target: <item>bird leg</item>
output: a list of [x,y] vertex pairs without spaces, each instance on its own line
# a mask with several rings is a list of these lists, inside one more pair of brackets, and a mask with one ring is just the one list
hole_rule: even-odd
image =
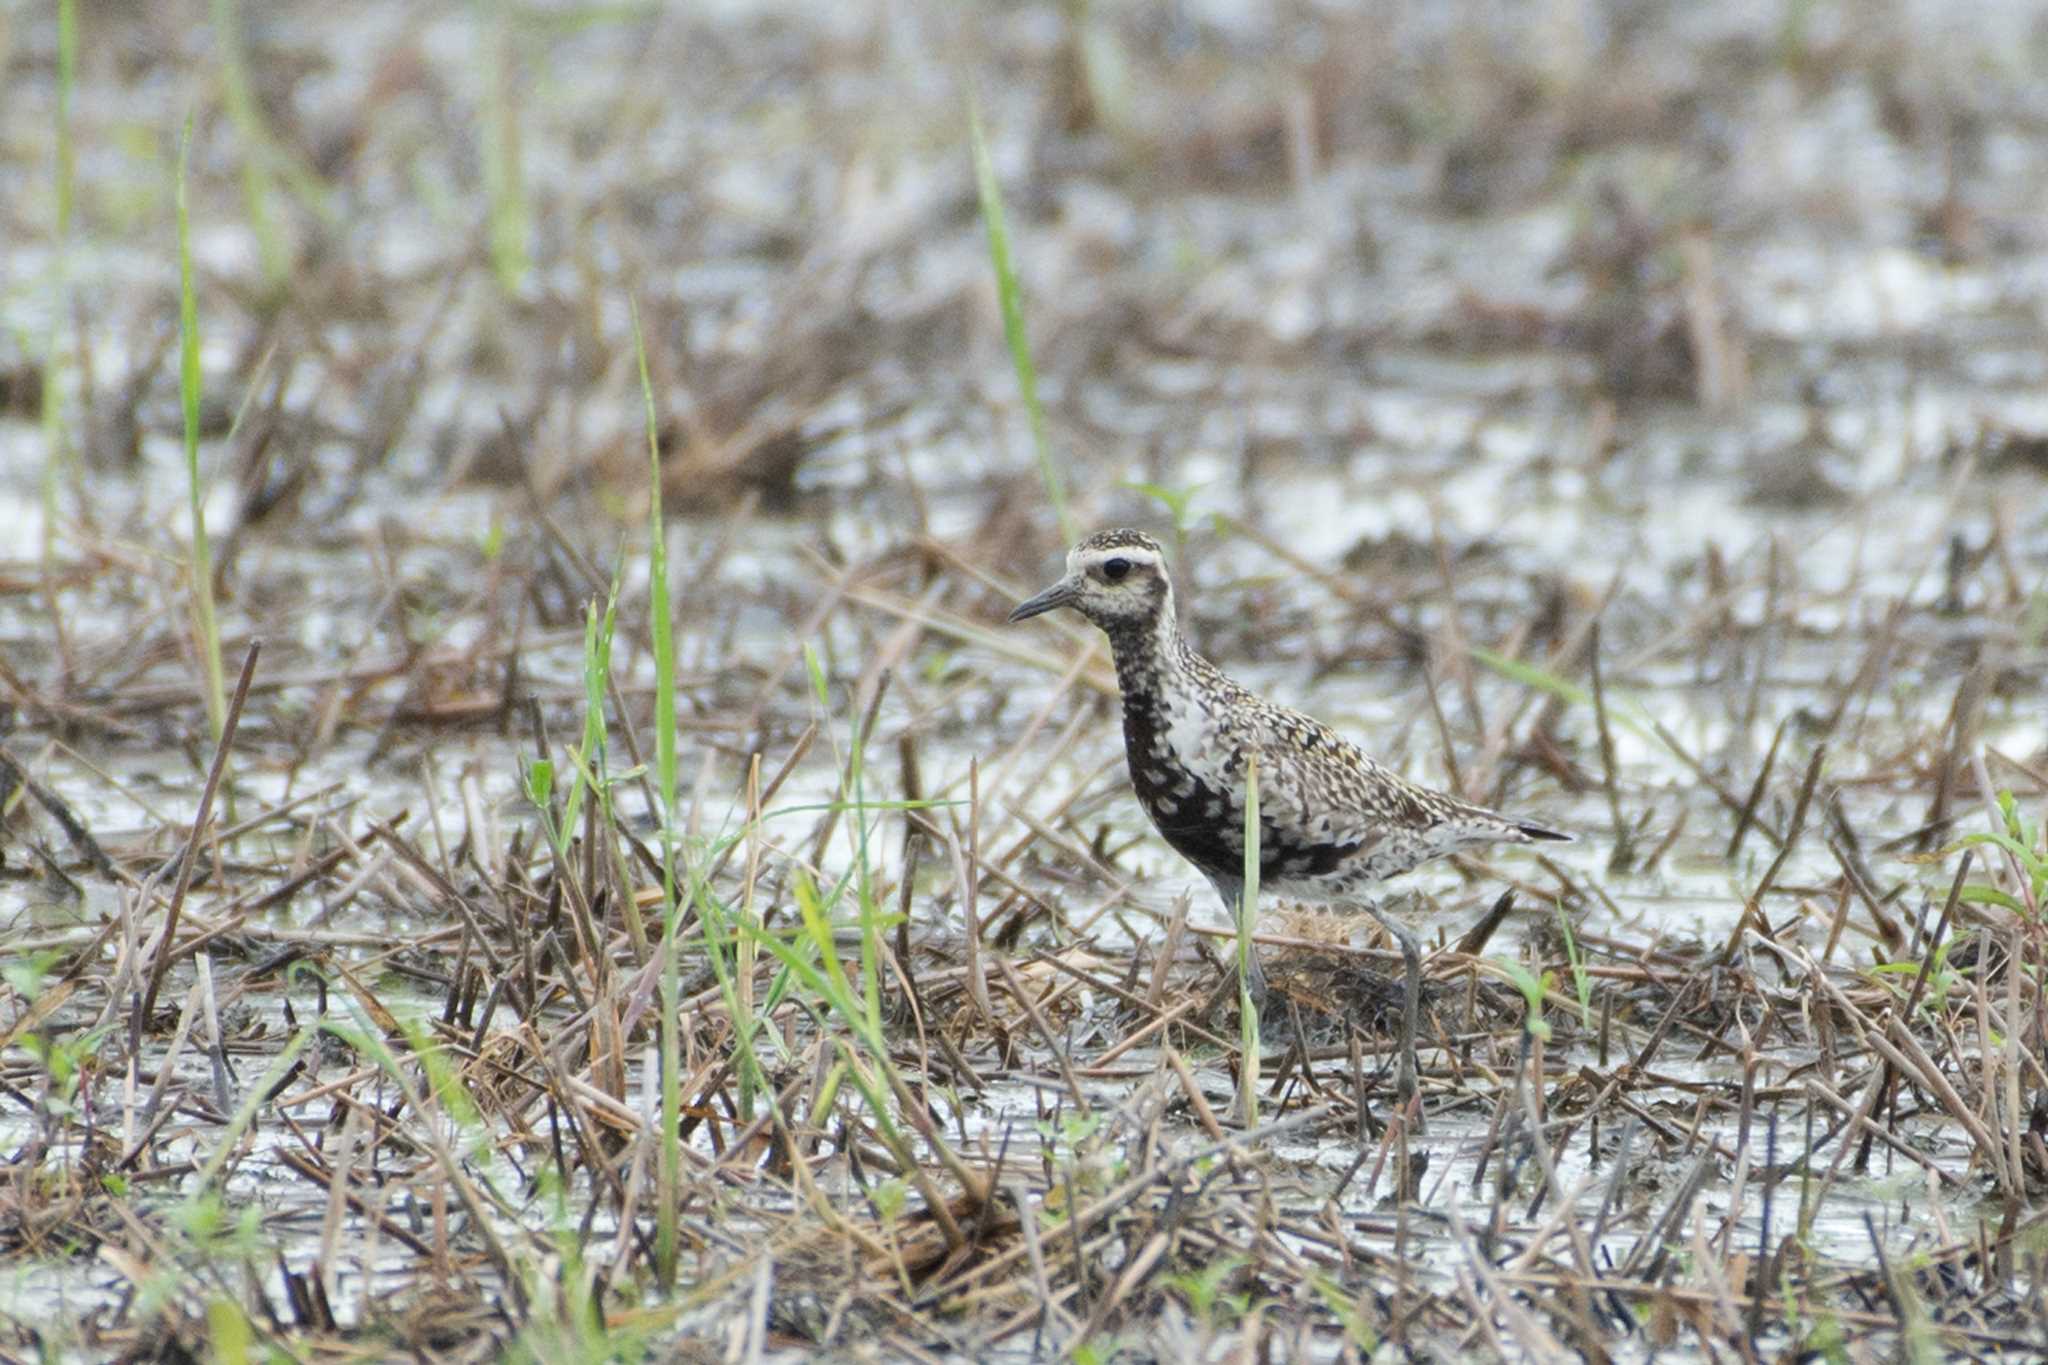
[[[1244,887],[1238,879],[1211,875],[1212,885],[1223,902],[1234,929],[1239,923],[1241,911],[1248,908],[1256,913],[1256,907],[1242,907]],[[1267,986],[1255,946],[1250,952],[1244,985],[1254,1006],[1262,1008],[1267,997]],[[1234,961],[1237,947],[1233,940],[1232,955]]]
[[1263,1007],[1267,994],[1267,986],[1255,947],[1249,957],[1246,985],[1249,996],[1255,1007]]
[[[1367,905],[1366,909],[1399,943],[1405,963],[1405,974],[1401,1042],[1397,1079],[1397,1097],[1404,1111],[1418,1096],[1416,1039],[1419,1031],[1421,976],[1421,960],[1419,943],[1413,932],[1384,913],[1377,906]],[[1416,1108],[1418,1130],[1421,1126],[1420,1104]]]

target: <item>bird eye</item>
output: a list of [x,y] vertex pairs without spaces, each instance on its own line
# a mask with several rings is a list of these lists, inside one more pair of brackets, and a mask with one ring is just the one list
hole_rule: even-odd
[[1102,566],[1103,575],[1109,581],[1114,582],[1122,580],[1130,571],[1131,564],[1129,560],[1120,557],[1107,560]]

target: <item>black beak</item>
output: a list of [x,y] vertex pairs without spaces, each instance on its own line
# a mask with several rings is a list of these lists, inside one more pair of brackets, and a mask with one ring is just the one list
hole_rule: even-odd
[[1073,603],[1079,595],[1079,584],[1071,578],[1065,578],[1056,584],[1017,606],[1007,618],[1013,624]]

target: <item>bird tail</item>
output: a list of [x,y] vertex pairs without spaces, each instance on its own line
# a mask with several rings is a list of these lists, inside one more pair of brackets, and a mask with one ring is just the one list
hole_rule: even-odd
[[1546,841],[1569,842],[1573,841],[1574,836],[1533,822],[1517,820],[1512,822],[1515,829],[1529,841]]

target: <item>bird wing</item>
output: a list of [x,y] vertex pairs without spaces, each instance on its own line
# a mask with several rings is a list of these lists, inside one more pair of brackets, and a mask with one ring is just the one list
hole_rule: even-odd
[[1282,708],[1272,708],[1258,718],[1253,739],[1259,755],[1262,823],[1294,832],[1305,847],[1350,848],[1343,861],[1370,859],[1382,845],[1406,845],[1417,862],[1472,844],[1523,840],[1510,821],[1494,813],[1411,783],[1314,718]]

